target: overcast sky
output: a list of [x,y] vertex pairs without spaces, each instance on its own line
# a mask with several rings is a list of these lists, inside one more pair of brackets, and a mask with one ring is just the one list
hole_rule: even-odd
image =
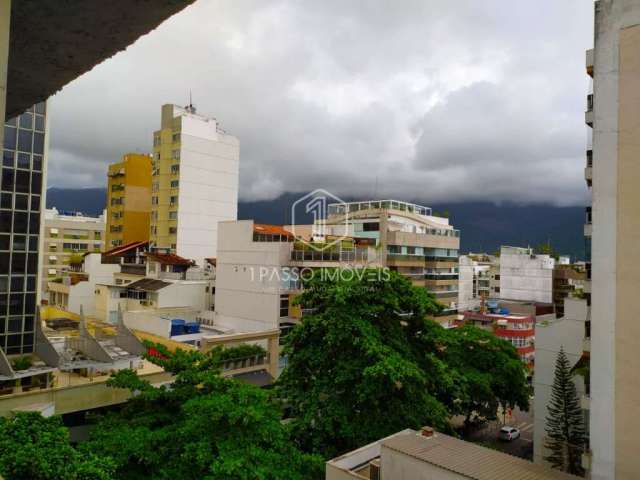
[[588,0],[374,0],[297,1],[199,0],[136,43],[65,87],[51,102],[51,131],[48,185],[74,188],[106,185],[106,167],[129,151],[150,152],[153,133],[159,126],[162,103],[187,104],[190,89],[198,112],[216,117],[226,131],[238,137],[241,143],[240,196],[242,200],[271,199],[286,191],[305,192],[319,187],[349,197],[390,197],[436,203],[481,200],[555,203],[559,205],[580,205],[588,201],[584,178],[586,130],[583,113],[588,82],[584,65],[584,50],[592,47],[593,3]]

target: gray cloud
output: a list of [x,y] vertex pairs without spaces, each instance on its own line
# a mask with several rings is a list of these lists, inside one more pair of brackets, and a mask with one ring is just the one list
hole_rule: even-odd
[[526,2],[505,0],[327,1],[323,2],[200,0],[124,51],[73,82],[52,99],[49,185],[74,187],[105,185],[106,166],[128,151],[149,151],[162,103],[186,103],[190,89],[199,111],[216,116],[227,131],[241,138],[241,199],[272,198],[285,191],[303,191],[323,187],[340,195],[369,197],[373,195],[423,199],[429,202],[481,200],[549,201],[564,205],[585,203],[586,193],[583,179],[585,129],[582,119],[587,80],[584,71],[584,49],[591,47],[592,3],[581,0]]

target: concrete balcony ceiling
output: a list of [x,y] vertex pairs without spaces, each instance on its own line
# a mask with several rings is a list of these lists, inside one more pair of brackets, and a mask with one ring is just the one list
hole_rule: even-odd
[[11,14],[6,118],[12,118],[34,104],[45,100],[73,80],[134,42],[141,36],[153,30],[165,20],[195,1],[193,0],[13,0]]

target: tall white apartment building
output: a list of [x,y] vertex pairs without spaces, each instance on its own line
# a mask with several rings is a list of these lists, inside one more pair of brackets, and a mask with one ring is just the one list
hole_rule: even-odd
[[585,120],[593,132],[592,152],[587,157],[587,168],[591,167],[592,199],[592,225],[588,226],[592,238],[591,261],[586,271],[591,274],[591,389],[590,442],[593,480],[624,480],[640,478],[640,462],[638,433],[640,429],[640,383],[637,378],[640,361],[640,322],[638,316],[638,297],[640,290],[640,190],[638,186],[640,171],[640,3],[636,0],[600,0],[595,3],[594,50],[587,54],[587,70],[593,77],[593,94],[588,96]]
[[551,304],[553,300],[553,272],[555,264],[554,258],[548,255],[534,254],[533,249],[517,247],[502,246],[500,257],[500,284],[499,291],[501,299],[530,301]]
[[237,219],[239,164],[239,140],[222,130],[217,120],[197,113],[192,105],[183,108],[175,105],[162,105],[161,128],[154,133],[154,142],[152,172],[152,199],[150,227],[150,245],[152,249],[169,251],[185,258],[193,259],[203,267],[205,259],[217,257],[217,236],[218,222]]

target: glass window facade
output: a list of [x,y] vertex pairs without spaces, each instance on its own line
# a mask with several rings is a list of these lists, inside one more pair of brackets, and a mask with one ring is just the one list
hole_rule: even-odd
[[29,109],[18,117],[6,121],[4,127],[5,136],[0,177],[0,346],[7,355],[34,352],[34,327],[37,298],[36,293],[38,266],[38,251],[41,211],[41,197],[44,184],[42,174],[45,143],[46,106],[44,102]]

